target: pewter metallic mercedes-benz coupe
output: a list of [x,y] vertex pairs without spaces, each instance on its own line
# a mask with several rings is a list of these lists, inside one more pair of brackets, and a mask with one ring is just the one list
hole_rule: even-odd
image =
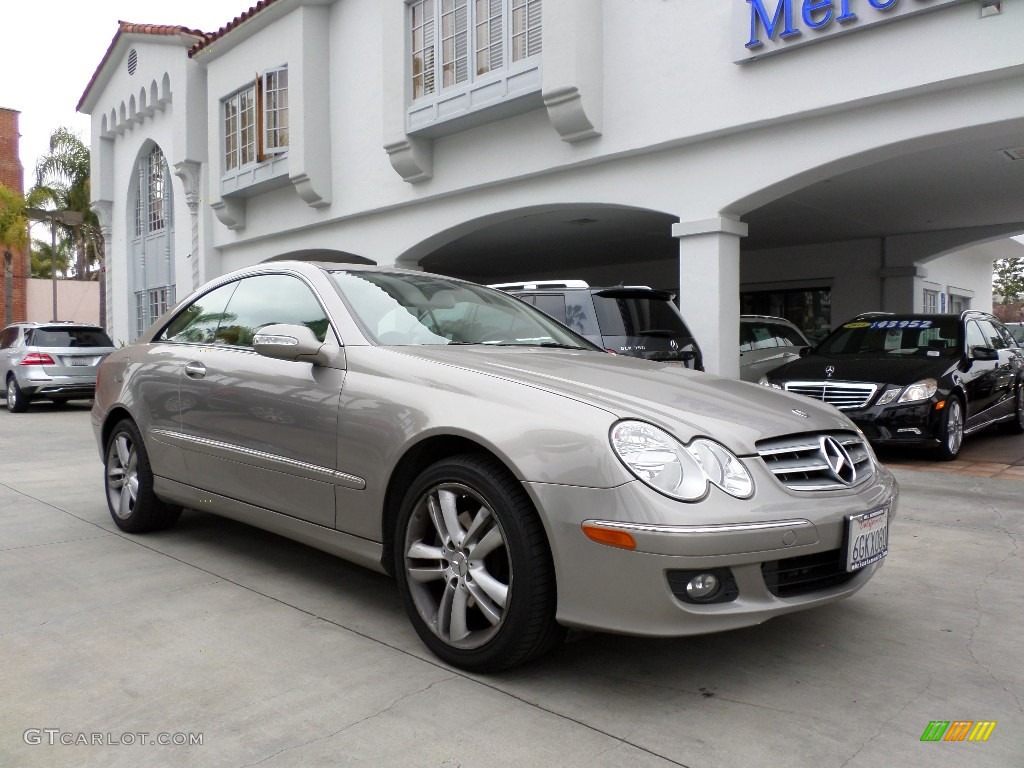
[[111,354],[101,366],[92,418],[104,467],[106,497],[115,524],[133,534],[167,528],[186,506],[238,519],[395,576],[413,626],[428,648],[447,663],[474,671],[498,670],[528,661],[557,645],[568,627],[651,636],[693,635],[753,625],[780,614],[834,602],[858,591],[880,566],[888,550],[888,527],[896,512],[897,485],[853,424],[832,406],[672,364],[608,354],[537,310],[505,293],[455,279],[418,272],[350,265],[277,262],[244,269],[214,280],[182,301],[134,343]]

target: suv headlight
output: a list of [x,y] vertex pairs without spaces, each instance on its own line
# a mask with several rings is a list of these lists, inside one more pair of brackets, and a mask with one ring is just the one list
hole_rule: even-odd
[[706,438],[696,438],[686,446],[663,430],[647,423],[632,420],[619,422],[611,429],[610,440],[615,454],[638,479],[659,492],[681,501],[698,501],[706,495],[709,482],[736,498],[750,498],[754,489],[752,478],[738,457],[722,445]]
[[763,375],[758,381],[757,383],[762,386],[770,388],[778,389],[782,389],[781,385],[770,381],[767,375]]
[[897,402],[901,404],[922,401],[930,398],[937,392],[937,380],[929,378],[910,385],[903,391]]

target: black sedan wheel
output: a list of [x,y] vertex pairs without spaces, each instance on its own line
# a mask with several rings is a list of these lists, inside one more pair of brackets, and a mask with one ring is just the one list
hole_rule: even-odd
[[959,454],[963,440],[963,410],[960,400],[956,397],[950,397],[947,402],[943,424],[940,434],[940,441],[939,455],[942,460],[950,461],[956,459]]
[[116,425],[108,438],[105,468],[105,485],[108,507],[115,524],[123,531],[136,533],[157,530],[169,527],[176,522],[181,512],[181,507],[167,504],[156,497],[153,490],[153,475],[146,450],[136,425],[126,418]]
[[443,460],[426,469],[408,490],[399,516],[395,539],[395,570],[408,614],[419,636],[432,652],[447,663],[473,671],[493,671],[517,665],[548,651],[563,635],[555,620],[555,585],[553,563],[541,522],[520,484],[498,463],[486,457],[466,455]]

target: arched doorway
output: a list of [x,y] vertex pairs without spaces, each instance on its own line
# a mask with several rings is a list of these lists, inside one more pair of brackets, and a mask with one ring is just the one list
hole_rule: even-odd
[[128,197],[131,207],[127,215],[130,264],[129,305],[135,309],[135,322],[132,332],[132,339],[138,337],[175,302],[174,267],[173,260],[174,232],[172,194],[168,165],[159,146],[149,143],[140,154],[133,171]]

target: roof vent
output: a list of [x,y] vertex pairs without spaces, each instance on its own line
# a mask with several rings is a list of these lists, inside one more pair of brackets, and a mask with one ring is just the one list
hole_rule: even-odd
[[998,150],[1006,159],[1013,161],[1024,160],[1024,147],[1017,147],[1013,148],[1009,148]]
[[134,75],[137,68],[138,58],[136,49],[131,49],[129,52],[127,62],[127,67],[129,75]]

